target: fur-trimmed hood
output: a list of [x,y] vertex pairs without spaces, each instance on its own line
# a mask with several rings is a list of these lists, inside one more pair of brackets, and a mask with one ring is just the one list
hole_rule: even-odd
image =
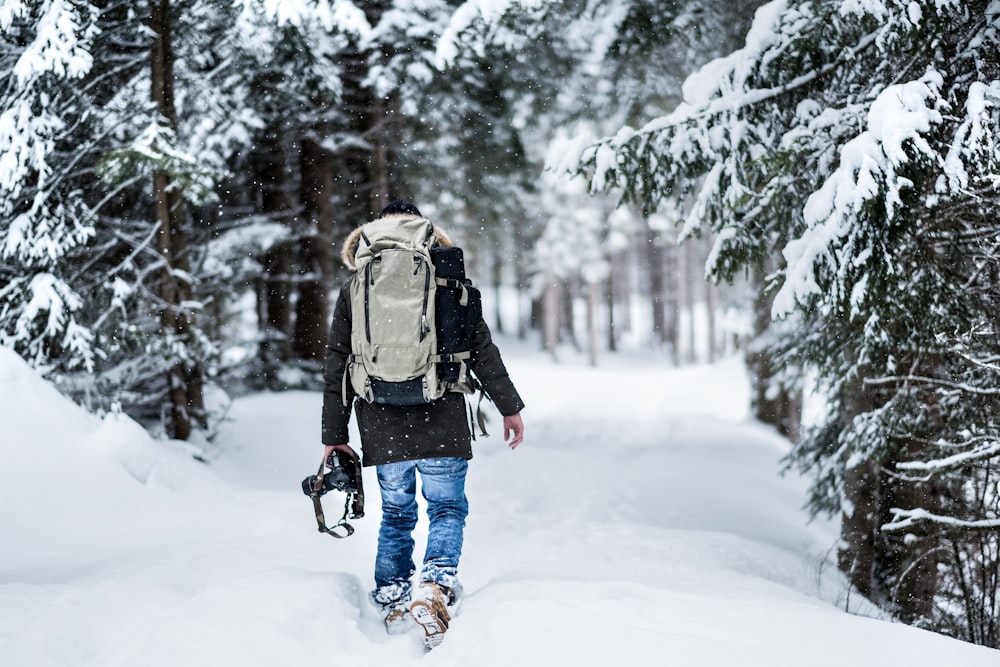
[[[351,232],[345,240],[341,252],[341,258],[345,266],[352,271],[356,270],[356,265],[355,260],[361,240],[362,231],[365,225],[362,225]],[[440,228],[436,225],[433,226],[436,241],[439,246],[450,247],[454,245],[449,236]],[[405,219],[419,218],[420,217],[408,214],[392,214],[379,219],[383,220],[396,218]]]

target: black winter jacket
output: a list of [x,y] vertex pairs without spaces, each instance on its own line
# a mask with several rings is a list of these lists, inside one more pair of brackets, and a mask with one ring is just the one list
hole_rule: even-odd
[[[348,393],[346,404],[343,397],[344,373],[351,348],[351,314],[350,285],[353,277],[341,288],[334,312],[327,349],[322,422],[322,440],[324,445],[348,444],[348,427],[353,405],[357,405],[357,419],[361,439],[363,466],[372,466],[422,458],[449,457],[472,458],[471,437],[465,394],[451,393],[429,404],[417,406],[393,406],[371,403],[358,399],[349,381],[346,389]],[[470,367],[501,414],[507,416],[520,412],[524,405],[510,378],[485,321],[480,319],[474,336]]]

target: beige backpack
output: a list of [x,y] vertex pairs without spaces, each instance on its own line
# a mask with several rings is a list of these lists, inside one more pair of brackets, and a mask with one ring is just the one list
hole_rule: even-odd
[[[351,286],[352,324],[351,342],[352,350],[346,372],[357,395],[367,401],[392,405],[416,405],[434,401],[450,391],[470,393],[474,390],[466,369],[469,350],[440,354],[437,316],[437,305],[446,292],[455,292],[464,305],[468,303],[468,287],[460,282],[437,276],[431,250],[437,242],[432,223],[422,217],[398,215],[378,219],[363,226],[354,262],[358,272]],[[444,371],[457,364],[461,370],[457,376]]]

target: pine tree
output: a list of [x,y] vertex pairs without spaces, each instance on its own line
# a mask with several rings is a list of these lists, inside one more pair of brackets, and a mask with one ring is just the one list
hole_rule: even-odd
[[406,198],[419,202],[422,211],[438,220],[461,241],[470,257],[469,267],[483,273],[491,266],[500,274],[512,255],[517,266],[524,247],[530,244],[530,211],[535,201],[535,182],[542,167],[542,154],[532,155],[525,145],[525,129],[534,111],[553,98],[556,72],[539,77],[533,54],[550,53],[549,63],[557,58],[539,37],[546,8],[533,2],[469,3],[442,0],[438,2],[366,3],[365,10],[372,28],[365,38],[351,43],[343,77],[344,106],[351,112],[338,128],[344,149],[337,154],[338,172],[351,182],[336,185],[344,217],[353,224],[370,218],[387,199]]
[[[571,153],[573,142],[566,142],[565,135],[575,136],[575,143],[586,137],[612,132],[622,124],[665,111],[678,102],[683,76],[733,40],[732,35],[737,26],[745,25],[745,6],[757,4],[692,0],[668,4],[638,0],[600,0],[581,3],[565,2],[560,5],[559,20],[551,19],[546,34],[571,35],[561,47],[569,57],[570,65],[561,75],[558,91],[560,112],[548,119],[550,136],[546,138],[552,147],[562,142],[566,147],[551,151],[550,168],[561,169],[560,153]],[[681,356],[681,307],[692,304],[696,296],[678,272],[688,264],[678,249],[667,215],[651,216],[652,211],[635,209],[640,222],[631,233],[639,252],[638,262],[643,275],[640,282],[649,305],[652,343],[668,349],[679,363]],[[582,193],[571,207],[580,210],[602,207]],[[603,228],[592,227],[599,240],[611,235],[610,216],[606,213]],[[546,217],[562,215],[562,211],[542,211]],[[542,234],[543,243],[554,238],[551,234]],[[611,300],[607,307],[612,312],[618,305]],[[607,286],[604,293],[614,295],[615,290]],[[696,268],[692,274],[700,281],[700,271]],[[693,340],[686,358],[693,354]]]
[[7,2],[0,13],[0,120],[0,262],[0,343],[13,348],[34,365],[46,371],[94,368],[99,354],[82,312],[87,296],[70,263],[94,236],[93,212],[87,204],[76,170],[87,145],[87,132],[91,124],[77,102],[77,88],[94,66],[92,47],[97,30],[97,8],[87,3],[37,2]]
[[[425,56],[435,65],[429,84],[411,83],[402,98],[411,101],[415,110],[411,149],[402,157],[417,167],[419,189],[460,233],[472,255],[471,263],[483,281],[490,266],[495,290],[505,278],[518,287],[519,304],[531,301],[527,295],[529,252],[538,237],[542,206],[538,185],[544,158],[540,128],[554,112],[558,76],[567,71],[569,51],[561,48],[565,43],[549,21],[548,7],[514,2],[504,12],[468,11],[468,6],[449,12],[442,36]],[[524,334],[527,320],[523,306],[518,313],[517,331]],[[494,318],[499,331],[504,327],[499,311]],[[499,292],[494,300],[499,309]]]
[[[5,341],[50,375],[64,391],[94,410],[122,409],[146,423],[162,422],[166,433],[183,438],[206,425],[200,399],[204,375],[215,353],[215,341],[198,320],[212,296],[200,278],[208,239],[202,215],[226,169],[226,160],[256,120],[240,107],[247,95],[227,63],[247,60],[234,31],[232,9],[215,3],[187,2],[179,5],[111,3],[98,10],[85,3],[5,4],[3,68],[21,75],[9,77],[2,109],[14,151],[4,151],[4,189],[0,202],[13,224],[3,227],[6,283],[0,315]],[[174,39],[163,41],[169,25]],[[149,23],[156,9],[155,30]]]
[[789,375],[816,371],[828,401],[828,415],[797,444],[791,460],[814,474],[812,509],[843,512],[843,539],[839,562],[858,589],[903,619],[995,647],[997,606],[997,579],[970,576],[996,567],[996,477],[1000,460],[996,441],[994,383],[995,233],[988,212],[996,206],[998,97],[995,2],[820,1],[769,3],[758,12],[743,49],[709,64],[685,82],[685,103],[639,130],[626,128],[588,153],[594,188],[618,187],[650,209],[683,192],[688,232],[707,226],[718,236],[710,270],[730,278],[779,250],[784,261],[769,278],[774,314],[788,324],[765,342]]
[[343,132],[348,113],[343,82],[351,48],[371,30],[364,12],[349,3],[314,2],[277,4],[248,0],[241,4],[226,56],[228,76],[241,82],[242,94],[236,107],[255,121],[227,161],[231,175],[223,191],[219,211],[207,213],[221,236],[212,244],[226,270],[224,284],[239,283],[217,294],[234,308],[249,291],[257,301],[258,332],[256,349],[247,350],[244,362],[222,371],[236,392],[242,386],[282,389],[294,386],[318,386],[329,318],[329,292],[339,276],[334,248],[351,226],[344,202],[351,197],[337,186],[338,176],[343,173],[339,152],[358,143]]
[[167,435],[184,439],[211,428],[203,397],[207,377],[219,348],[204,314],[212,302],[211,281],[201,281],[209,240],[202,209],[217,199],[216,187],[227,173],[226,160],[255,121],[238,106],[247,95],[226,69],[227,55],[237,61],[242,53],[226,53],[234,44],[234,18],[232,9],[202,2],[168,3],[158,0],[142,5],[117,4],[103,11],[99,47],[101,67],[93,72],[91,112],[101,120],[97,155],[87,170],[100,180],[88,190],[98,219],[96,241],[89,250],[87,272],[117,286],[112,300],[92,299],[93,329],[104,343],[104,357],[95,377],[63,378],[63,382],[79,388],[97,387],[98,395],[89,397],[93,408],[117,404],[144,423],[161,422]]

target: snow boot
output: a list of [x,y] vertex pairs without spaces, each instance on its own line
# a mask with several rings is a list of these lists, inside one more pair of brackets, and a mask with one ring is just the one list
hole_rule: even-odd
[[410,629],[414,627],[414,620],[407,605],[404,603],[384,609],[383,619],[388,635],[399,635],[406,634]]
[[390,584],[373,590],[369,595],[369,600],[378,611],[380,616],[384,623],[387,633],[391,635],[404,634],[414,627],[413,621],[409,611],[411,584],[407,581]]
[[423,642],[426,650],[430,650],[440,645],[449,626],[450,618],[447,608],[448,593],[438,584],[431,582],[422,582],[417,589],[416,594],[410,604],[410,612],[414,621],[424,630]]

